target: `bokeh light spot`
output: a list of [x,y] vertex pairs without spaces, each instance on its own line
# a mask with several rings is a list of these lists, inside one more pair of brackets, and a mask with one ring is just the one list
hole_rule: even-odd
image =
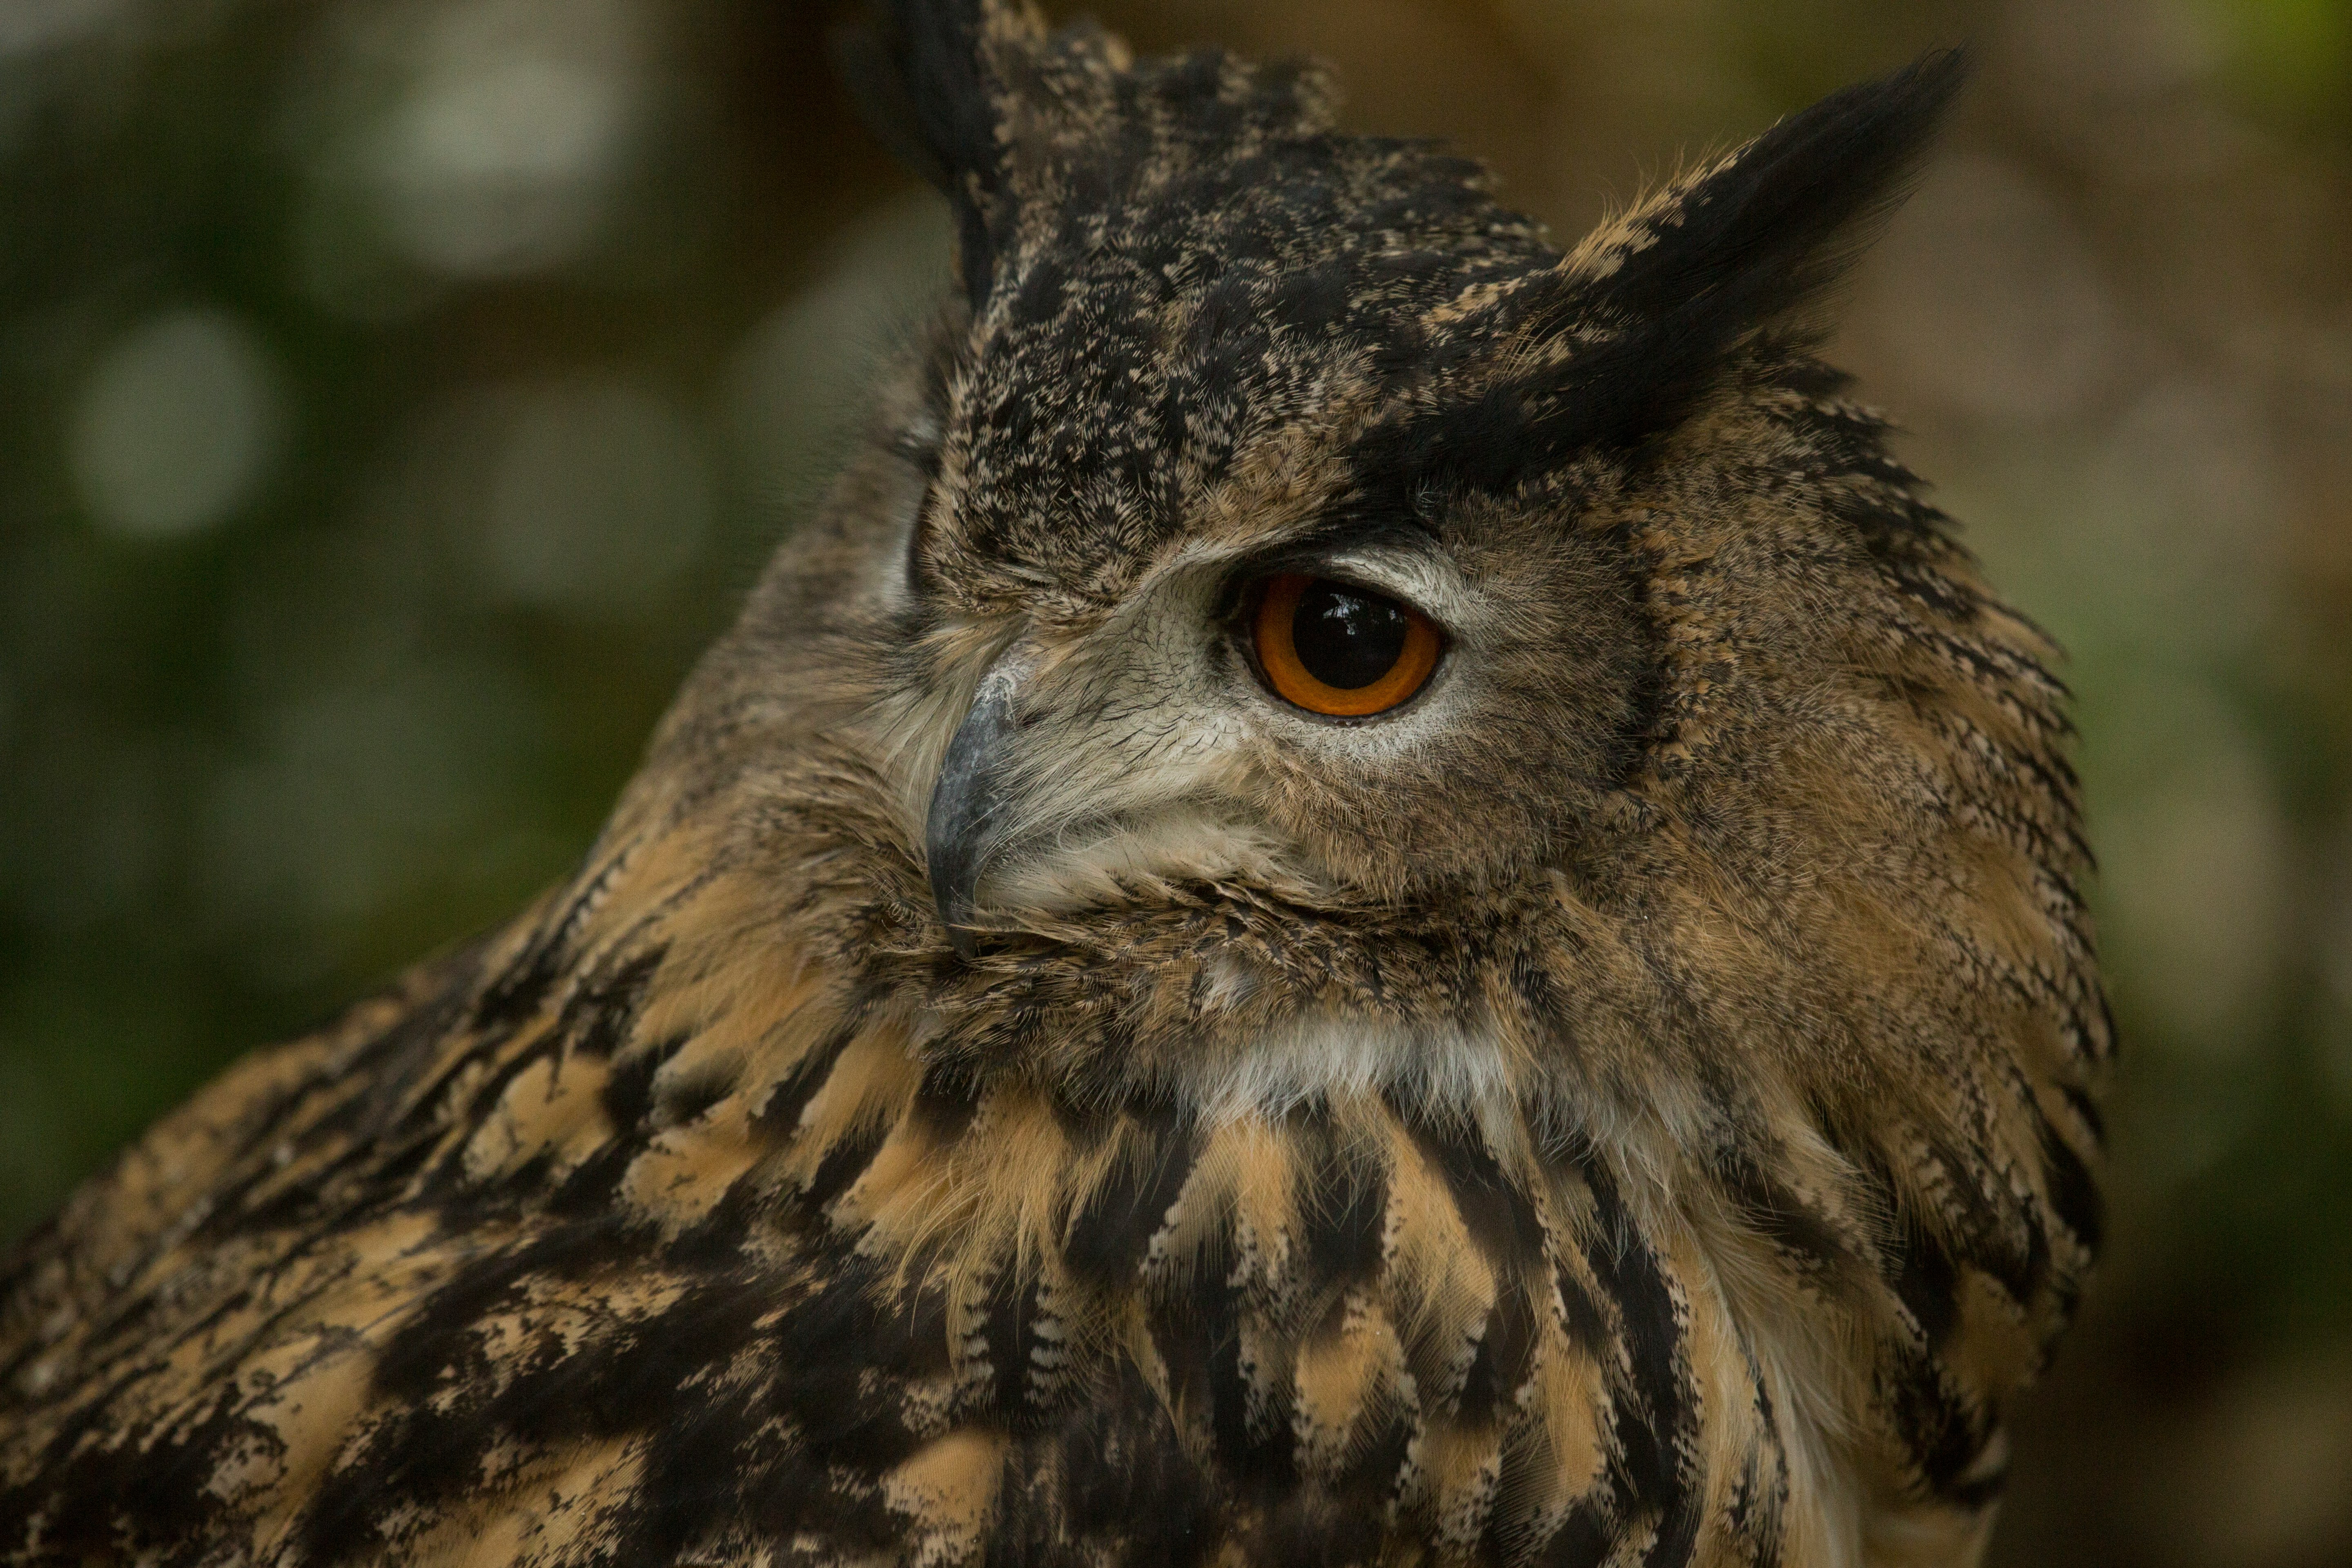
[[588,248],[604,220],[635,116],[633,87],[625,74],[603,67],[525,52],[435,70],[385,122],[376,155],[387,230],[412,261],[458,277],[502,277],[531,272],[572,259]]
[[255,334],[237,319],[214,310],[192,310],[166,314],[133,328],[102,353],[79,391],[68,435],[68,462],[80,498],[93,521],[120,535],[153,540],[188,534],[222,521],[256,494],[281,446],[287,403],[273,360]]

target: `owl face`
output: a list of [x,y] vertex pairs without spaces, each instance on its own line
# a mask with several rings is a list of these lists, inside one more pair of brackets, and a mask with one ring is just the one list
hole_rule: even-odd
[[1098,535],[1068,556],[1009,560],[967,527],[953,479],[942,479],[915,543],[909,595],[928,657],[919,691],[950,693],[945,710],[921,710],[930,751],[952,719],[923,814],[926,849],[941,913],[958,931],[1018,925],[1025,912],[1114,918],[1139,889],[1173,884],[1235,888],[1318,909],[1375,906],[1503,884],[1556,858],[1605,813],[1641,735],[1646,647],[1635,610],[1637,574],[1622,531],[1563,515],[1568,499],[1366,494],[1347,458],[1301,440],[1313,415],[1243,432],[1218,478],[1181,497],[1149,550],[1105,559]]
[[[1111,927],[1171,889],[1370,920],[1466,896],[1506,896],[1564,873],[1608,879],[1625,843],[1654,817],[1648,782],[1675,727],[1676,645],[1654,594],[1662,557],[1709,549],[1697,524],[1812,531],[1820,544],[1733,587],[1759,605],[1839,591],[1835,577],[1875,571],[1786,459],[1839,435],[1790,427],[1812,300],[1952,89],[1948,64],[1837,100],[1632,211],[1565,258],[1488,195],[1479,169],[1422,146],[1334,136],[1314,79],[1213,56],[1138,64],[1097,34],[1041,35],[983,7],[963,93],[994,131],[982,142],[944,121],[931,129],[961,219],[964,289],[894,441],[920,478],[889,554],[893,687],[874,704],[910,836],[922,844],[940,921],[960,945],[1077,920]],[[1833,687],[1853,648],[1797,635],[1776,654],[1785,685]]]

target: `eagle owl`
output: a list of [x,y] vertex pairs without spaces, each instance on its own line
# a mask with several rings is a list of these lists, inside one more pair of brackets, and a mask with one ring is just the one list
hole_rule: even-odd
[[2070,1315],[2098,1235],[2096,1091],[2112,1040],[2077,883],[2085,868],[2063,700],[2042,637],[1996,601],[1840,376],[1816,360],[1822,299],[1914,163],[1961,73],[1948,55],[1835,95],[1623,211],[1564,255],[1494,198],[1479,168],[1422,142],[1339,134],[1320,73],[1207,53],[1143,60],[1098,28],[1050,29],[1023,0],[895,0],[841,50],[845,75],[897,150],[947,192],[958,226],[958,286],[877,403],[868,438],[690,680],[577,876],[504,929],[426,963],[318,1036],[251,1057],[152,1131],[15,1254],[0,1320],[0,1557],[37,1564],[1074,1564],[1951,1565],[1979,1559],[2007,1466],[2002,1415]]

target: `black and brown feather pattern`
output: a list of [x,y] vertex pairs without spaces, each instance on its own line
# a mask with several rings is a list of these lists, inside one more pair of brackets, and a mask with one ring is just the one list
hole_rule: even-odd
[[[835,495],[694,679],[579,877],[505,930],[426,964],[318,1037],[253,1057],[154,1130],[16,1252],[0,1290],[0,1558],[30,1564],[1073,1564],[1950,1565],[1977,1560],[2006,1467],[2000,1419],[2070,1314],[2098,1237],[2096,1090],[2113,1047],[2075,881],[2087,862],[2044,640],[1990,595],[1866,411],[1808,353],[1802,317],[1952,85],[1948,66],[1847,94],[1630,212],[1564,259],[1428,148],[1336,137],[1319,78],[1203,57],[1138,63],[1100,33],[1052,35],[1019,6],[902,4],[847,58],[963,211],[965,290]],[[1187,548],[1299,550],[1403,534],[1435,539],[1550,640],[1496,664],[1492,723],[1380,785],[1277,752],[1216,787],[1263,814],[1280,856],[1131,862],[1087,900],[1008,911],[968,957],[949,942],[927,880],[919,805],[980,669],[1019,636],[1084,649]],[[1133,731],[1150,710],[1097,700],[1087,722]]]

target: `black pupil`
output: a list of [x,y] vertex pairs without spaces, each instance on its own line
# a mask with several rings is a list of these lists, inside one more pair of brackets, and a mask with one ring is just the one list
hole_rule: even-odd
[[1393,602],[1325,582],[1316,582],[1305,591],[1293,616],[1292,643],[1300,665],[1319,682],[1337,689],[1354,690],[1372,684],[1391,671],[1404,653],[1409,627],[1407,614]]

